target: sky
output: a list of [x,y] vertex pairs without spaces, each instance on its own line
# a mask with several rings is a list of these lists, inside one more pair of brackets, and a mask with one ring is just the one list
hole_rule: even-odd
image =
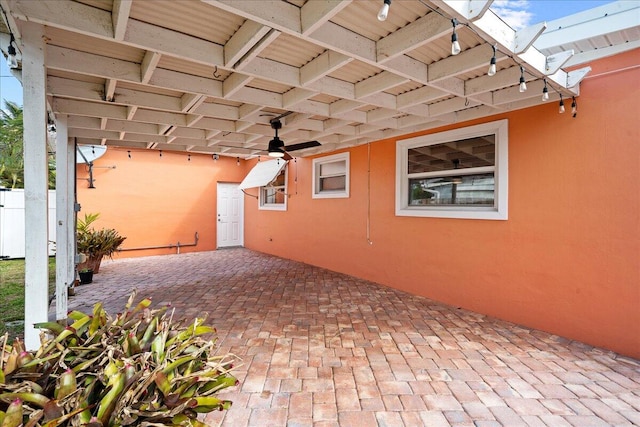
[[[494,0],[491,9],[504,19],[510,26],[517,30],[543,21],[550,21],[612,2],[612,0]],[[0,99],[4,108],[4,100],[15,102],[19,105],[23,105],[22,88],[19,82],[10,73],[4,57],[0,54]]]

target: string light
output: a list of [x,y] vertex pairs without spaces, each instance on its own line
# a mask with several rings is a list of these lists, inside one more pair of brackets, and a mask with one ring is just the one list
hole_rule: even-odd
[[10,33],[10,41],[9,45],[7,49],[8,58],[7,59],[8,66],[10,69],[14,69],[18,68],[18,63],[16,55],[17,53],[15,48],[13,44],[15,43],[15,39],[13,33]]
[[187,161],[188,159],[189,163],[191,160],[191,156],[189,153]]
[[217,153],[216,153],[212,155],[213,160],[214,160],[216,163],[219,157]]
[[128,155],[128,158],[131,159],[131,151],[129,150],[127,151]]
[[496,46],[494,45],[492,46],[493,52],[493,56],[491,57],[490,64],[487,75],[489,76],[493,76],[495,75],[497,71],[496,64]]
[[391,2],[391,0],[384,0],[383,5],[379,12],[376,18],[380,21],[385,21],[387,18]]
[[545,102],[549,100],[549,93],[546,79],[544,79],[544,85],[542,93],[542,101]]
[[451,47],[451,51],[452,55],[456,55],[460,53],[462,51],[461,50],[456,31],[456,26],[458,22],[456,18],[451,19],[453,30],[451,38],[452,43]]
[[162,150],[159,150],[159,157],[162,158],[163,154]]
[[524,75],[524,67],[520,66],[521,76],[520,75],[519,86],[519,92],[523,93],[526,92],[527,88],[527,87]]
[[565,107],[563,99],[562,94],[560,94],[559,109],[559,113],[561,114],[565,112]]
[[238,156],[237,159],[236,165],[239,166],[240,166],[240,160]]
[[574,119],[577,115],[577,104],[575,96],[573,96],[572,99],[571,110],[572,108],[572,116]]

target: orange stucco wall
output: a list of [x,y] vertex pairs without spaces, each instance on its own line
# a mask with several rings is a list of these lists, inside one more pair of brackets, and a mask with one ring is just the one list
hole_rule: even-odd
[[[351,176],[350,199],[311,199],[311,158],[300,159],[290,167],[288,212],[260,211],[249,198],[245,204],[246,247],[353,275],[416,294],[640,358],[640,87],[639,50],[592,63],[592,76],[582,82],[578,118],[571,118],[569,99],[566,114],[558,115],[558,102],[425,132],[430,133],[501,119],[509,119],[509,220],[503,221],[399,217],[394,215],[395,192],[395,139],[370,144],[371,197],[370,202],[370,244],[367,240],[367,192],[368,146],[350,148]],[[298,184],[292,183],[297,173]]]
[[[161,158],[158,151],[132,150],[109,148],[104,156],[94,162],[94,189],[88,189],[88,169],[84,164],[77,167],[77,187],[78,201],[83,208],[78,217],[83,218],[84,213],[100,213],[100,219],[95,223],[97,227],[115,228],[120,234],[127,237],[122,248],[134,248],[175,244],[193,243],[195,232],[200,236],[196,247],[181,247],[180,252],[188,252],[212,250],[216,249],[216,203],[218,182],[240,182],[247,173],[247,165],[243,160],[238,167],[235,158],[221,157],[216,161],[209,155],[191,154],[190,161],[187,154],[163,151]],[[140,250],[119,252],[113,257],[124,257],[173,254],[177,252],[176,247],[169,249]]]
[[[640,358],[640,88],[639,49],[592,64],[591,76],[582,82],[578,118],[572,119],[568,101],[565,115],[557,114],[558,102],[423,132],[430,133],[501,119],[509,119],[509,220],[503,221],[395,217],[395,138],[350,149],[351,195],[349,199],[311,199],[311,158],[300,158],[290,164],[287,212],[258,210],[256,199],[245,197],[245,247],[368,279],[385,285]],[[124,247],[144,246],[192,241],[194,232],[198,232],[201,240],[196,248],[182,248],[183,252],[215,249],[216,182],[240,182],[254,164],[225,157],[215,163],[210,156],[192,155],[189,163],[185,154],[136,151],[110,149],[96,164],[94,189],[87,189],[86,181],[78,180],[78,197],[84,212],[101,212],[99,225],[118,229],[127,238]],[[175,253],[175,249],[126,252],[117,256],[134,256]],[[370,147],[371,199],[367,196]],[[367,214],[370,205],[370,244],[367,240]],[[78,178],[88,177],[83,166],[78,167]]]

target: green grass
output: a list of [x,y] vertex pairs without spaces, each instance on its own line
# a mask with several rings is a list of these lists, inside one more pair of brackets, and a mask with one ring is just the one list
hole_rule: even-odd
[[[25,260],[4,260],[0,262],[0,336],[9,333],[10,339],[17,336],[23,336],[24,332],[23,323],[7,324],[7,322],[13,322],[24,321],[24,290]],[[51,257],[49,260],[49,294],[55,293],[55,258]]]

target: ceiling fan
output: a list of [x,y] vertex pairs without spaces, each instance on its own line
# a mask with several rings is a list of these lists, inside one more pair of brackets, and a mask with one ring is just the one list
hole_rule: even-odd
[[[294,113],[290,111],[272,118],[269,121],[271,127],[275,132],[274,138],[269,141],[267,152],[270,157],[279,158],[284,158],[284,160],[289,160],[293,158],[288,152],[300,150],[320,146],[320,142],[314,140],[285,146],[283,141],[278,137],[278,130],[282,128],[282,123],[280,119]],[[222,145],[218,144],[218,146],[222,147],[255,151],[266,151],[264,150],[257,150],[254,148]]]
[[275,118],[270,120],[270,124],[275,133],[274,138],[268,143],[268,154],[270,157],[283,158],[289,160],[293,157],[287,153],[290,151],[295,151],[322,145],[317,141],[308,141],[296,144],[285,146],[283,141],[278,136],[278,130],[282,128],[282,124],[279,117]]

